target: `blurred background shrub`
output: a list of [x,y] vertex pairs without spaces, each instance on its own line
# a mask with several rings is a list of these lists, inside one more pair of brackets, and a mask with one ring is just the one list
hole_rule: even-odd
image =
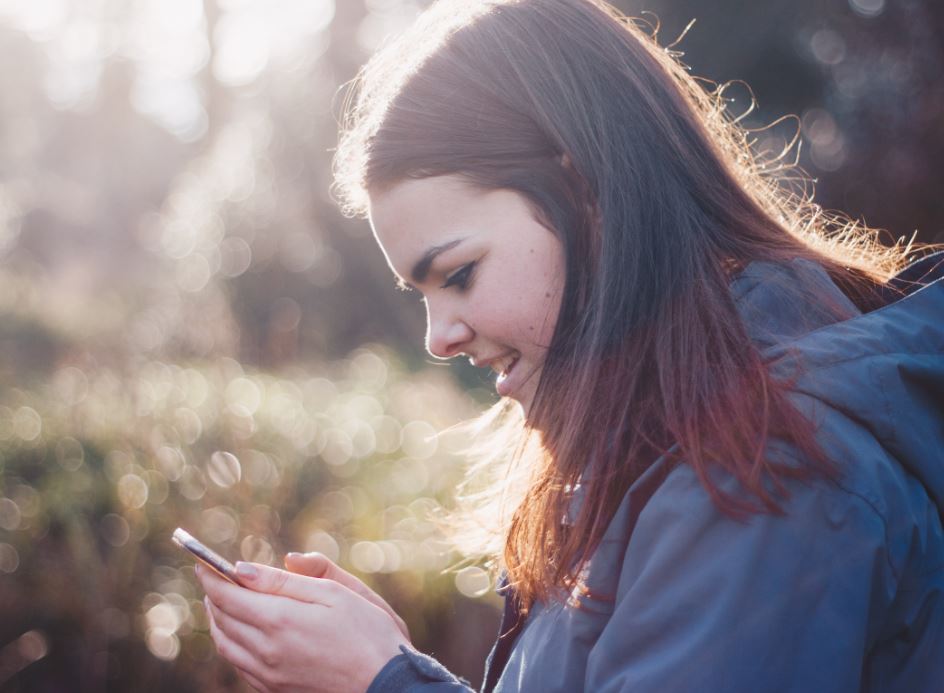
[[[497,602],[480,567],[443,570],[457,563],[429,522],[461,477],[460,441],[433,434],[478,412],[495,398],[487,378],[463,363],[437,367],[422,351],[423,315],[419,301],[398,292],[364,221],[342,219],[329,197],[331,149],[336,141],[339,91],[386,36],[409,22],[426,3],[393,0],[0,0],[0,350],[0,687],[10,691],[241,690],[244,685],[214,656],[190,562],[168,540],[173,527],[185,526],[229,556],[277,564],[289,550],[321,550],[377,588],[409,622],[415,643],[476,683],[497,624]],[[919,240],[943,242],[944,74],[944,6],[935,0],[771,0],[761,3],[656,0],[616,3],[628,13],[656,12],[664,45],[698,19],[679,47],[695,74],[718,81],[745,79],[759,103],[747,120],[763,150],[778,151],[801,129],[800,165],[816,180],[818,201],[888,230],[888,240],[918,232]],[[751,99],[746,87],[731,87],[732,112],[745,111]],[[797,117],[762,130],[785,113]]]

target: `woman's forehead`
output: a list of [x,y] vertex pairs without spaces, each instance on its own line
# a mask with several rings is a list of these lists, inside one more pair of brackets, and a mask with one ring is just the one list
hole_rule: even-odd
[[392,246],[422,254],[429,247],[442,245],[475,233],[477,227],[490,215],[490,205],[484,204],[482,198],[484,193],[454,176],[440,176],[420,179],[409,179],[371,194],[368,215],[377,240],[386,249]]

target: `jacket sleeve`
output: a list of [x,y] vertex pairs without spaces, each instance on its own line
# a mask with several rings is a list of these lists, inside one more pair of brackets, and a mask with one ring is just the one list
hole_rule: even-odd
[[870,610],[890,599],[896,578],[887,556],[885,523],[868,500],[826,482],[797,485],[784,515],[756,515],[739,522],[718,512],[692,471],[686,468],[673,473],[639,515],[626,550],[612,615],[589,654],[585,689],[601,692],[666,693],[692,692],[841,693],[860,690],[863,666],[870,646]]
[[391,659],[377,675],[368,689],[366,693],[467,693],[473,691],[465,682],[454,675],[433,658],[401,645],[401,654]]

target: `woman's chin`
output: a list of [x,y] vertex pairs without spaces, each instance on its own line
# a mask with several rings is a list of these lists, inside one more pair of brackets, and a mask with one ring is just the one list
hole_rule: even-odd
[[535,395],[536,385],[532,383],[537,379],[537,374],[523,384],[520,388],[509,394],[508,399],[515,401],[518,405],[526,421],[531,422],[529,417],[532,411]]

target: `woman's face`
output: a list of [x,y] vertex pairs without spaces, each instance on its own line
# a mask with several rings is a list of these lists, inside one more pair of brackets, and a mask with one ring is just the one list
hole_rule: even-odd
[[427,312],[426,348],[432,356],[445,359],[465,354],[476,367],[490,368],[497,374],[496,387],[498,394],[516,399],[528,413],[557,320],[564,281],[563,247],[553,233],[536,221],[526,200],[521,194],[506,189],[483,191],[452,175],[419,179],[409,179],[370,195],[370,221],[375,234],[398,281],[422,292]]

